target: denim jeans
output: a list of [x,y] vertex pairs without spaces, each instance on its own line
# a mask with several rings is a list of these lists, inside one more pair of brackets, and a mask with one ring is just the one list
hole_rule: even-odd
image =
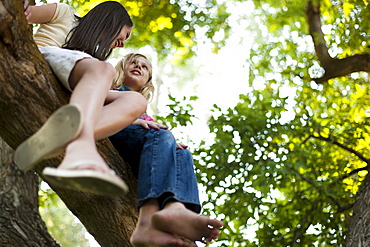
[[135,175],[138,179],[138,202],[137,207],[140,208],[147,199],[153,198],[157,199],[161,208],[169,201],[177,201],[181,202],[189,209],[197,213],[201,210],[197,183],[193,165],[193,159],[191,153],[186,149],[176,149],[176,139],[169,130],[161,129],[146,129],[141,126],[131,125],[109,138],[113,145],[125,161],[129,163]]

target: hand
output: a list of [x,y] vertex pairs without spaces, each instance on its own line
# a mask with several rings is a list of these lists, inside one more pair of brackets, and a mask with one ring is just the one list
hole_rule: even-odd
[[177,142],[176,145],[177,149],[184,149],[188,148],[188,146],[182,143]]
[[155,129],[168,129],[168,127],[162,124],[151,121],[147,121],[142,119],[138,119],[136,120],[131,124],[144,127],[146,129],[154,128]]
[[29,20],[31,16],[31,8],[28,2],[28,0],[24,0],[23,2],[24,8],[24,13],[27,20]]

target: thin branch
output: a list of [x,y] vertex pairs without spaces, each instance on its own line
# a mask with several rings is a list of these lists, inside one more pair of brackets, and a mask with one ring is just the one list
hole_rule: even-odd
[[313,138],[313,135],[310,135],[306,138],[305,138],[301,144],[302,145],[306,143],[312,136]]
[[338,177],[338,181],[342,181],[347,178],[353,175],[359,173],[357,172],[363,171],[369,169],[366,167],[361,167],[363,168],[359,168],[355,169],[339,178]]
[[[303,234],[308,228],[311,224],[312,223],[309,223],[307,224],[309,216],[314,212],[317,208],[318,203],[322,200],[318,199],[311,205],[313,205],[310,210],[307,211],[305,215],[301,220],[299,225],[301,225],[289,233],[295,232],[293,233],[295,233],[292,240],[288,243],[293,247],[297,245],[297,241]],[[306,227],[304,228],[302,227],[306,225]]]
[[327,137],[324,137],[321,135],[318,136],[312,135],[313,138],[329,142],[351,153],[355,155],[361,160],[363,161],[368,165],[370,164],[370,160],[366,158],[360,153],[352,148],[348,147],[343,144],[338,142],[335,138],[331,136]]
[[[303,141],[306,142],[310,137],[317,139],[329,142],[349,152],[354,154],[363,161],[367,164],[369,164],[369,159],[367,159],[361,154],[355,150],[342,144],[337,141],[336,141],[334,137],[324,137],[320,135],[319,136],[311,135]],[[360,168],[358,168],[353,170],[347,174],[344,175],[337,179],[335,183],[339,181],[343,181],[344,179],[349,177],[359,172],[359,171],[368,170],[368,166]],[[336,204],[338,208],[338,212],[342,212],[352,208],[355,205],[353,204],[354,203],[343,206],[332,197],[330,196],[328,197]],[[289,168],[298,174],[302,179],[312,185],[319,190],[321,190],[313,181],[305,177],[293,168]]]
[[310,184],[320,192],[324,195],[328,197],[338,208],[341,208],[342,206],[336,199],[329,195],[327,195],[325,191],[313,181],[297,171],[295,168],[291,167],[288,168],[290,169],[294,172],[305,181]]
[[350,203],[352,204],[348,204],[344,206],[339,207],[337,212],[339,212],[337,213],[343,212],[352,208],[353,208],[354,204],[355,203]]

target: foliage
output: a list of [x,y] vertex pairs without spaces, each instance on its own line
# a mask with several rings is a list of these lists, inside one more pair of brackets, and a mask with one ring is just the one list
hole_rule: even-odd
[[199,98],[196,96],[190,96],[189,99],[187,97],[183,97],[182,101],[181,102],[179,101],[175,98],[170,95],[168,95],[169,100],[173,103],[166,104],[169,109],[168,115],[164,116],[166,117],[160,116],[155,116],[155,118],[156,122],[164,124],[169,126],[171,129],[176,127],[190,125],[194,122],[191,121],[196,117],[190,112],[194,109],[190,102],[195,101]]
[[[237,243],[241,246],[289,246],[293,243],[302,243],[302,246],[310,246],[318,242],[332,247],[342,244],[350,213],[349,209],[354,201],[354,196],[366,172],[366,164],[362,157],[370,155],[367,140],[370,128],[369,115],[365,110],[365,105],[370,103],[368,97],[369,87],[358,84],[345,89],[339,84],[326,89],[316,90],[305,86],[297,95],[293,118],[287,122],[288,97],[279,97],[279,91],[269,90],[255,91],[250,95],[241,96],[242,102],[226,112],[222,112],[216,107],[215,112],[218,117],[213,117],[209,123],[211,132],[216,134],[215,142],[212,146],[199,149],[198,167],[201,172],[201,182],[207,186],[209,207],[218,214],[224,214],[228,225],[222,234],[221,239]],[[247,221],[251,218],[258,222],[257,241],[252,244],[239,238],[248,227]]]
[[[215,105],[214,116],[209,122],[210,132],[215,134],[214,145],[204,146],[198,150],[197,167],[200,172],[200,180],[208,192],[208,200],[204,207],[218,215],[224,215],[227,225],[220,238],[224,246],[273,246],[342,246],[356,193],[362,181],[367,174],[367,165],[369,161],[369,113],[366,106],[370,104],[367,74],[358,73],[331,80],[324,85],[315,85],[310,79],[324,73],[317,61],[305,17],[305,1],[287,1],[254,1],[256,25],[254,31],[255,43],[252,47],[250,59],[250,84],[256,88],[251,94],[240,96],[241,102],[225,112]],[[368,1],[330,1],[320,1],[323,27],[332,56],[339,58],[369,52],[366,41],[368,34]],[[255,239],[248,237],[248,230],[253,223],[257,230]]]
[[80,222],[73,216],[69,210],[53,190],[49,189],[39,189],[39,200],[40,204],[39,206],[40,214],[44,221],[50,233],[57,241],[61,246],[68,246],[85,247],[89,246],[88,241],[85,237],[86,230]]
[[[309,35],[308,26],[305,12],[307,1],[301,1],[281,0],[279,1],[252,1],[256,4],[255,19],[257,22],[254,30],[256,41],[252,49],[252,53],[250,58],[253,69],[252,77],[265,76],[278,73],[291,82],[302,79],[307,81],[312,77],[319,77],[323,72],[317,61],[311,37]],[[369,47],[367,41],[369,37],[369,24],[367,20],[370,16],[368,1],[358,0],[342,0],[338,1],[328,0],[323,1],[312,1],[316,3],[320,2],[320,8],[322,27],[331,56],[335,58],[343,58],[351,55],[369,53]]]

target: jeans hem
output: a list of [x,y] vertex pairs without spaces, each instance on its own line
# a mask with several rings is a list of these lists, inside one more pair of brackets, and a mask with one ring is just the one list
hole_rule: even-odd
[[[138,199],[137,205],[137,209],[138,211],[142,205],[149,199],[153,198],[158,200],[158,204],[159,203],[163,205],[159,205],[162,210],[164,206],[167,201],[171,199],[182,203],[190,210],[196,213],[200,213],[201,209],[201,206],[199,200],[195,199],[183,198],[175,195],[170,189],[159,194],[154,195],[152,193],[144,197],[145,198]],[[159,198],[165,194],[168,193],[170,194],[165,199],[161,200],[162,202],[163,203],[159,202]]]

